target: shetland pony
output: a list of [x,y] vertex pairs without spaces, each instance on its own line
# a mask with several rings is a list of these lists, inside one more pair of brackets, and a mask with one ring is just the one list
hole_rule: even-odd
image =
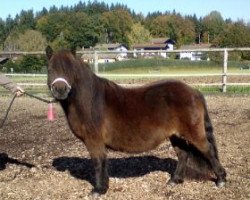
[[[226,173],[219,160],[215,139],[213,133],[213,128],[208,113],[204,97],[200,92],[181,82],[173,80],[167,80],[156,82],[139,87],[133,88],[125,88],[118,85],[111,81],[99,77],[93,73],[87,64],[78,59],[69,51],[62,51],[55,54],[50,47],[46,47],[46,53],[48,60],[48,86],[52,94],[60,103],[63,109],[70,128],[75,136],[79,138],[86,146],[94,165],[95,173],[95,185],[92,192],[95,194],[103,194],[107,192],[109,185],[109,179],[107,171],[107,161],[106,148],[131,153],[138,153],[148,151],[156,147],[169,138],[177,154],[178,162],[175,172],[168,182],[171,186],[183,182],[187,160],[191,155],[196,156],[196,160],[205,161],[211,168],[217,178],[216,183],[219,188],[226,183]],[[193,153],[194,148],[199,154]]]

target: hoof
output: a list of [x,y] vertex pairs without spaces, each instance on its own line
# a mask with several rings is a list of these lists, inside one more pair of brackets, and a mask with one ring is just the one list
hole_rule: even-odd
[[89,198],[92,199],[97,199],[101,197],[101,194],[97,192],[92,191],[89,195]]
[[103,188],[105,189],[93,189],[90,194],[89,196],[90,196],[95,199],[101,197],[101,195],[105,194],[107,192],[108,188]]
[[175,179],[171,178],[167,183],[167,185],[174,187],[175,186],[178,184],[179,184],[183,183],[183,180],[181,179]]
[[217,181],[216,184],[217,187],[220,188],[224,187],[226,183],[226,181],[222,180],[221,181]]
[[177,184],[177,183],[171,180],[170,179],[167,183],[167,185],[171,186],[172,187],[176,186]]

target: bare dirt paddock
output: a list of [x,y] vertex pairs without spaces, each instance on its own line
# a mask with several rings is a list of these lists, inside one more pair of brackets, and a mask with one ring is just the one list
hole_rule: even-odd
[[[0,199],[16,199],[20,200],[49,199],[57,200],[64,199],[89,199],[89,194],[92,188],[93,180],[93,168],[86,149],[82,143],[72,135],[68,127],[60,107],[56,104],[57,116],[56,121],[48,122],[46,118],[47,104],[25,97],[17,98],[5,125],[0,131]],[[229,96],[219,95],[217,96],[206,96],[210,113],[214,126],[221,161],[228,173],[228,181],[226,187],[218,189],[213,181],[209,180],[186,179],[184,183],[175,187],[171,187],[166,184],[177,163],[174,151],[167,141],[155,150],[150,152],[134,155],[110,151],[108,155],[109,159],[110,190],[99,199],[141,199],[145,200],[160,199],[183,199],[187,200],[202,199],[210,200],[215,199],[225,200],[234,199],[250,199],[250,96]],[[0,97],[0,119],[2,119],[12,97]]]

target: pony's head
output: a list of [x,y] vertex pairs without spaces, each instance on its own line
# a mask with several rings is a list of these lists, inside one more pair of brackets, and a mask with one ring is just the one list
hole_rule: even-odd
[[47,83],[50,90],[54,98],[59,100],[63,100],[67,98],[70,93],[72,89],[72,85],[74,81],[74,76],[73,67],[75,63],[75,58],[71,52],[69,51],[61,51],[57,53],[53,53],[53,51],[49,45],[46,49],[46,55],[48,59],[48,76]]

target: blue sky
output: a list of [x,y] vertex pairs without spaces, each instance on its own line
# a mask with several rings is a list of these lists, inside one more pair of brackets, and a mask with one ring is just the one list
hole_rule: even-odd
[[[141,12],[145,15],[149,12],[157,11],[161,11],[163,12],[167,10],[170,11],[174,10],[174,9],[184,15],[187,14],[196,14],[198,17],[208,15],[211,11],[215,10],[219,11],[222,15],[224,19],[229,18],[233,19],[235,21],[239,19],[243,19],[247,22],[250,22],[250,0],[119,0],[105,0],[103,1],[109,4],[118,2],[127,5],[131,9],[138,13]],[[19,14],[22,9],[24,10],[33,9],[34,12],[42,10],[43,7],[47,8],[47,9],[53,5],[59,7],[62,5],[66,6],[66,5],[70,6],[75,4],[79,2],[79,0],[0,0],[0,18],[5,19],[10,14],[13,18],[17,14]],[[84,0],[81,1],[84,2]]]

